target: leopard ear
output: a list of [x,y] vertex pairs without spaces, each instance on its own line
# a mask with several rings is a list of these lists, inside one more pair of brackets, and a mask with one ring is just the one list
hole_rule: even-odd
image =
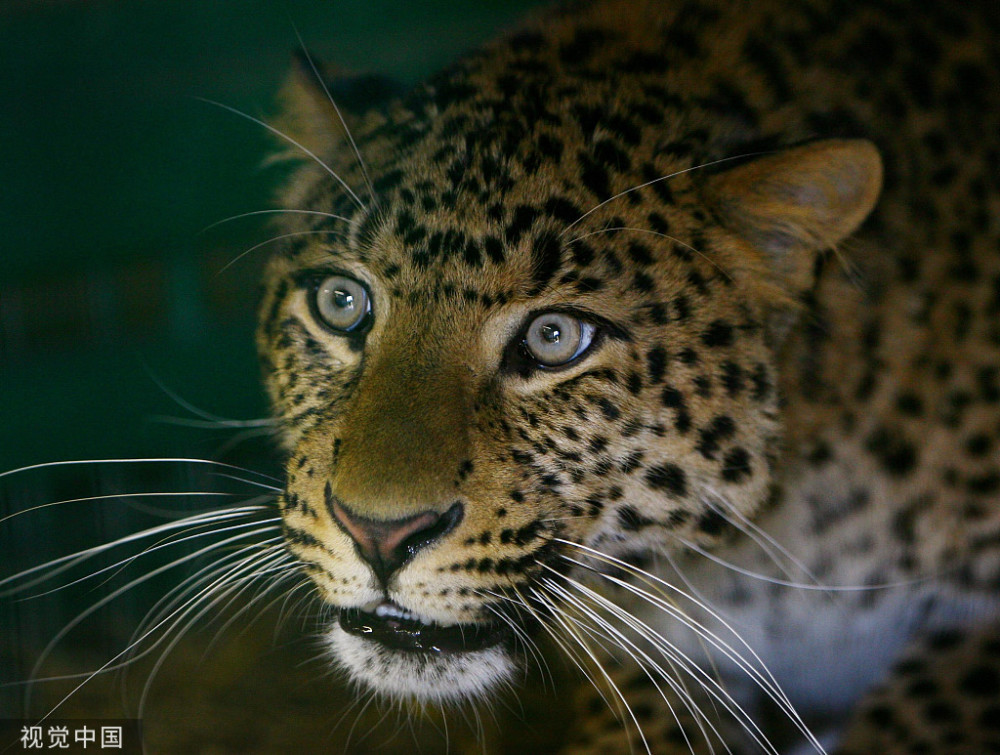
[[706,186],[706,197],[726,226],[765,254],[769,266],[780,282],[795,293],[811,286],[816,253],[833,247],[856,229],[873,209],[882,185],[882,161],[872,142],[860,139],[832,139],[814,142],[762,157],[710,177]]
[[[391,78],[376,74],[353,74],[333,66],[321,64],[304,49],[294,52],[292,70],[279,94],[281,112],[274,125],[281,132],[318,155],[327,155],[344,138],[345,128],[353,130],[358,122],[402,95],[405,91],[402,84]],[[284,157],[301,158],[301,154],[289,152]]]

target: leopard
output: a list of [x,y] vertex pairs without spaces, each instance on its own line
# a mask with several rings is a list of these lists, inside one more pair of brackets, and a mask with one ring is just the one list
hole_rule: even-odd
[[1000,14],[987,3],[813,0],[576,0],[541,12],[412,89],[299,55],[269,128],[293,167],[278,200],[279,245],[265,271],[256,343],[286,462],[279,502],[283,543],[325,607],[325,652],[360,689],[392,702],[447,708],[516,688],[555,651],[579,671],[563,753],[1000,753]]
[[578,667],[582,679],[563,753],[679,752],[1000,753],[1000,13],[984,4],[762,0],[752,4],[704,0],[590,0],[547,9],[408,92],[302,57],[283,93],[284,110],[273,126],[297,166],[281,196],[283,248],[268,262],[258,330],[259,354],[288,459],[281,505],[284,539],[330,611],[328,653],[357,685],[387,699],[445,706],[512,686],[546,639]]

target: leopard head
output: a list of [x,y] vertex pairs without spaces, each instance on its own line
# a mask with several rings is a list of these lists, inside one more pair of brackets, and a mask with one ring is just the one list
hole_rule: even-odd
[[563,575],[689,544],[712,548],[733,520],[751,518],[772,495],[782,433],[775,354],[801,292],[809,287],[817,255],[851,233],[871,210],[879,190],[881,162],[869,142],[841,140],[813,142],[743,159],[739,129],[717,120],[711,128],[657,100],[639,81],[610,82],[567,66],[544,42],[527,47],[515,38],[364,114],[337,111],[328,95],[345,91],[345,81],[304,66],[286,92],[291,108],[277,126],[303,159],[283,196],[282,248],[268,265],[258,338],[265,376],[288,454],[287,487],[281,502],[286,542],[335,614],[326,636],[333,655],[360,683],[387,695],[443,702],[484,694],[511,678],[523,647],[537,631],[559,632]]

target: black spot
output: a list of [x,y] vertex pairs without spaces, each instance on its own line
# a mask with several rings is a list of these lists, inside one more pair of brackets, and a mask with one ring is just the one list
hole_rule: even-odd
[[496,264],[500,264],[504,262],[505,258],[505,252],[502,242],[496,236],[487,236],[483,242],[483,246],[484,250],[491,261]]
[[542,290],[555,274],[561,262],[561,255],[562,247],[558,234],[551,232],[542,233],[536,240],[532,250],[532,275],[536,290]]
[[594,55],[598,47],[608,38],[608,34],[605,30],[596,28],[581,28],[576,31],[571,41],[561,47],[559,51],[559,56],[562,61],[568,64],[574,64],[585,62]]
[[967,485],[969,492],[980,495],[988,495],[1000,490],[1000,473],[996,472],[991,472],[980,475],[971,476],[968,480]]
[[733,341],[733,327],[724,321],[720,320],[715,320],[711,324],[708,330],[702,334],[702,342],[709,347],[723,347],[730,346]]
[[602,201],[610,196],[609,179],[606,168],[595,160],[587,153],[582,151],[577,155],[581,173],[581,182],[598,200]]
[[687,492],[687,482],[686,473],[679,466],[669,463],[652,467],[646,472],[645,479],[650,487],[657,490],[662,490],[676,497],[684,497]]
[[721,442],[732,436],[737,428],[732,418],[727,415],[720,415],[713,419],[711,423],[699,432],[699,441],[696,448],[705,458],[714,459]]
[[873,706],[866,712],[866,716],[871,723],[878,728],[885,729],[892,725],[894,718],[892,709],[888,705],[879,703]]
[[654,520],[648,518],[642,515],[632,506],[626,505],[617,510],[617,516],[618,522],[621,529],[627,531],[636,531],[644,527],[655,524]]
[[893,476],[904,476],[910,473],[916,465],[918,455],[916,447],[901,435],[881,426],[874,431],[868,439],[866,445],[867,450],[874,455],[886,472]]
[[678,295],[672,302],[675,317],[678,321],[682,322],[688,319],[691,314],[691,309],[689,301],[685,295]]
[[951,629],[937,631],[930,635],[927,640],[927,645],[931,650],[940,652],[952,650],[958,647],[962,643],[963,635],[959,631]]
[[726,519],[718,512],[714,510],[710,510],[698,518],[697,525],[698,529],[705,534],[714,537],[721,535],[729,525]]
[[722,382],[727,394],[731,397],[735,397],[743,390],[744,384],[744,375],[743,370],[738,363],[727,361],[722,364]]
[[729,451],[723,459],[722,478],[728,482],[737,483],[752,475],[752,468],[750,462],[751,458],[749,453],[744,448],[738,447]]
[[989,436],[982,434],[977,434],[968,438],[965,444],[965,447],[968,454],[975,457],[981,457],[986,455],[992,447],[993,443]]
[[689,347],[687,347],[680,351],[678,355],[681,361],[686,365],[692,365],[697,364],[699,360],[699,356],[697,352]]
[[980,697],[995,697],[1000,694],[1000,675],[995,668],[983,665],[971,669],[959,682],[960,689],[966,693]]
[[925,706],[924,713],[928,720],[937,723],[953,723],[959,720],[959,715],[956,709],[949,703],[942,701],[934,701]]
[[923,403],[919,396],[911,392],[907,392],[899,395],[897,399],[897,406],[900,412],[909,416],[918,417],[923,414]]
[[641,376],[635,372],[631,372],[627,379],[627,388],[632,395],[637,395],[641,392],[643,385]]
[[627,248],[627,255],[636,263],[643,266],[647,266],[653,263],[653,258],[647,246],[638,242],[631,242]]
[[771,391],[771,384],[767,369],[764,364],[758,363],[754,369],[751,378],[753,386],[752,393],[752,397],[755,401],[762,402],[767,399]]
[[930,678],[925,677],[923,678],[918,678],[906,687],[906,694],[911,697],[922,698],[926,698],[935,697],[940,691],[940,685]]
[[667,354],[663,347],[658,346],[651,349],[647,355],[647,372],[650,383],[656,384],[662,381],[666,369],[667,361]]
[[604,417],[610,421],[617,420],[621,415],[620,410],[606,398],[600,398],[598,404]]
[[648,293],[653,291],[655,287],[655,283],[652,277],[642,272],[635,272],[633,280],[633,285],[635,289],[643,293]]
[[537,209],[529,205],[519,205],[514,210],[512,219],[505,229],[505,239],[509,247],[510,246],[516,245],[526,231],[530,229],[539,214]]

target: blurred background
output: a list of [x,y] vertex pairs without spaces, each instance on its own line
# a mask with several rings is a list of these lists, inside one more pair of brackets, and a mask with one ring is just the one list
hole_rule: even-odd
[[[515,21],[535,0],[426,1],[384,0],[3,0],[0,11],[0,475],[0,581],[46,561],[214,505],[205,495],[152,498],[125,494],[225,492],[246,501],[276,482],[251,475],[249,483],[225,477],[208,465],[101,463],[36,467],[62,461],[176,457],[220,460],[275,477],[281,474],[266,427],[255,421],[267,416],[252,342],[258,274],[269,250],[264,247],[228,264],[270,235],[266,223],[255,217],[210,226],[234,215],[267,209],[284,169],[263,166],[273,143],[264,129],[201,100],[214,100],[256,117],[268,118],[300,33],[313,55],[349,69],[385,73],[412,84]],[[0,583],[0,718],[24,714],[24,683],[42,649],[68,622],[112,589],[101,577],[44,596],[43,592],[138,552],[134,549],[11,596],[12,582]],[[169,572],[140,584],[81,624],[55,647],[56,668],[72,673],[98,666],[119,650],[154,599],[180,578]],[[196,547],[182,544],[133,568],[119,586]],[[250,422],[216,425],[219,418]],[[248,673],[238,654],[234,666]]]

